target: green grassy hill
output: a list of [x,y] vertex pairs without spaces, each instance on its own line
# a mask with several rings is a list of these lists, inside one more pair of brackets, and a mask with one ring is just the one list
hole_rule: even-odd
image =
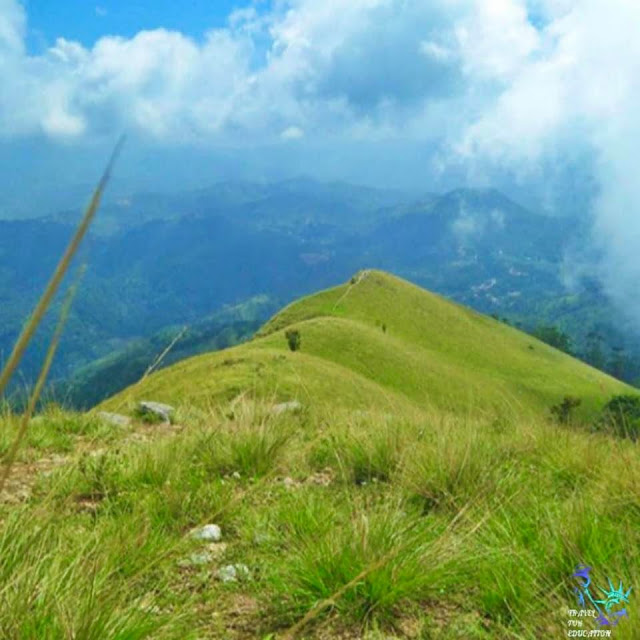
[[[143,398],[202,407],[229,400],[243,393],[279,401],[296,399],[305,404],[341,406],[345,408],[433,408],[468,414],[480,412],[509,417],[540,414],[569,394],[583,400],[578,414],[585,418],[595,413],[612,394],[631,391],[627,386],[573,358],[517,330],[383,272],[363,270],[348,283],[299,300],[273,317],[249,344],[187,360],[158,373],[106,402],[104,408],[117,409]],[[289,350],[285,336],[287,330],[299,330],[302,345],[296,353]]]
[[[31,422],[8,485],[0,497],[0,638],[11,640],[61,638],[163,640],[528,640],[566,637],[576,600],[576,566],[589,565],[597,598],[609,582],[624,584],[625,601],[606,614],[612,619],[623,604],[628,612],[611,635],[618,640],[637,640],[640,573],[640,449],[634,440],[548,421],[548,407],[568,394],[583,398],[582,416],[586,421],[611,394],[629,391],[624,385],[517,331],[383,273],[368,270],[347,284],[298,301],[277,314],[251,342],[220,352],[189,358],[147,378],[104,403],[102,408],[130,412],[133,419],[113,423],[96,412],[75,415],[52,406]],[[149,424],[137,418],[133,403],[141,398],[172,403],[177,408],[174,424]],[[20,416],[0,410],[0,462],[21,430]],[[301,349],[291,353],[284,336],[290,328],[301,332]],[[274,401],[300,400],[299,411],[274,411]],[[595,619],[580,618],[582,632],[598,631]],[[218,533],[203,539],[204,525]]]

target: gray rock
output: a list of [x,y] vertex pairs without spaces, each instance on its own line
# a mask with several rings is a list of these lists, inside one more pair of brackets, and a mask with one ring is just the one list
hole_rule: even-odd
[[218,578],[224,583],[236,582],[240,580],[248,580],[251,576],[249,569],[245,564],[236,564],[234,565],[228,565],[219,569],[217,573]]
[[284,412],[297,411],[301,410],[302,406],[300,402],[296,400],[274,405],[271,410],[272,413],[278,415],[284,413]]
[[179,565],[183,567],[196,566],[201,566],[212,563],[215,559],[214,553],[206,552],[198,552],[190,555],[187,559],[180,562]]
[[120,427],[124,427],[129,426],[131,422],[131,418],[127,416],[115,413],[108,412],[104,411],[100,411],[97,415],[102,421],[114,426]]
[[159,419],[166,423],[171,423],[171,417],[175,410],[172,406],[160,403],[148,401],[143,401],[139,403],[139,412],[143,415],[148,415]]
[[222,537],[221,528],[215,524],[208,524],[200,528],[195,529],[190,532],[191,537],[198,540],[209,542],[219,542]]

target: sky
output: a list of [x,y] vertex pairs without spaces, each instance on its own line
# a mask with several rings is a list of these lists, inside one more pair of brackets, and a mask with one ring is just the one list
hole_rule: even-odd
[[296,174],[432,191],[457,186],[497,186],[557,215],[579,213],[593,220],[593,240],[606,255],[598,271],[616,298],[640,311],[635,289],[640,277],[640,219],[640,181],[636,179],[636,152],[640,136],[640,37],[640,3],[635,0],[305,0],[172,2],[168,0],[102,1],[0,0],[0,192],[12,195],[0,201],[6,208],[37,188],[55,185],[57,193],[93,179],[106,149],[125,131],[129,137],[129,161],[120,166],[120,178],[128,188],[158,184],[175,189],[221,178],[276,179]]
[[[225,28],[228,17],[234,10],[242,6],[242,2],[230,0],[186,0],[179,2],[172,0],[107,0],[95,2],[87,0],[27,0],[24,4],[28,18],[26,41],[29,52],[34,54],[41,53],[54,44],[58,37],[78,42],[89,48],[102,36],[113,34],[132,39],[141,30],[165,29],[177,31],[196,40],[202,38],[205,32],[213,28]],[[262,12],[269,6],[265,3],[255,7]]]

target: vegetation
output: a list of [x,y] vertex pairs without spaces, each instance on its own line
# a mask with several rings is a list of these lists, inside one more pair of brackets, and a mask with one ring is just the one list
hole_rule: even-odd
[[70,379],[57,383],[49,393],[67,406],[79,409],[88,409],[139,380],[152,367],[157,370],[193,355],[223,349],[243,342],[253,335],[274,305],[266,296],[262,296],[224,310],[201,320],[188,327],[166,329],[146,339],[140,339],[117,351],[78,370]]
[[[328,402],[351,409],[378,408],[395,412],[430,406],[461,414],[481,410],[495,416],[543,415],[564,396],[573,395],[583,400],[575,415],[582,421],[594,420],[609,397],[631,391],[629,387],[536,340],[533,352],[529,347],[533,340],[520,332],[382,272],[368,270],[356,285],[346,284],[303,299],[287,307],[264,326],[253,341],[223,352],[198,356],[151,375],[143,383],[105,402],[103,408],[118,411],[150,397],[172,404],[188,402],[205,408],[220,399],[229,400],[245,391],[258,398],[273,397],[283,401],[297,399],[304,403]],[[304,333],[305,349],[292,357],[284,333],[294,330]],[[384,322],[389,329],[384,335],[376,323]]]
[[[613,395],[635,397],[633,389],[522,333],[379,271],[366,271],[355,282],[299,300],[274,317],[252,342],[173,364],[103,403],[99,408],[135,414],[138,399],[170,403],[176,407],[174,425],[148,425],[136,419],[126,426],[107,426],[98,413],[72,414],[52,406],[32,422],[7,488],[0,498],[0,597],[0,635],[4,638],[294,638],[550,638],[566,632],[567,609],[575,606],[573,573],[577,564],[587,560],[602,583],[608,575],[630,587],[640,583],[640,512],[637,487],[640,453],[632,440],[587,428]],[[548,406],[572,395],[582,399],[571,428],[548,419]],[[6,410],[0,419],[3,458],[20,426],[20,418]],[[192,529],[210,523],[221,526],[223,540],[211,544],[192,537]],[[305,332],[305,351],[290,352],[287,331]],[[635,628],[624,619],[615,631],[617,639],[632,640]],[[237,580],[222,579],[228,566],[247,566]],[[290,400],[298,400],[300,411],[280,410]]]
[[[568,293],[558,275],[568,241],[580,243],[588,231],[583,220],[549,219],[524,209],[494,190],[459,190],[439,196],[431,195],[412,202],[406,194],[334,184],[297,181],[270,185],[224,183],[198,193],[135,195],[127,205],[108,201],[99,214],[91,244],[91,267],[72,311],[52,373],[60,381],[75,377],[67,397],[74,407],[87,407],[118,390],[108,383],[115,378],[129,385],[146,358],[154,359],[157,337],[187,326],[191,328],[229,305],[237,306],[265,294],[276,304],[252,318],[240,318],[260,324],[282,304],[346,278],[346,274],[367,265],[389,270],[473,308],[534,330],[537,324],[554,328],[570,337],[572,349],[592,365],[631,382],[640,377],[640,342],[622,323],[620,315],[594,283],[581,280],[576,293]],[[0,221],[0,251],[3,268],[0,274],[0,353],[8,353],[70,236],[70,226],[80,215],[70,212],[44,220]],[[34,382],[56,318],[51,316],[24,357],[15,385]],[[473,214],[482,232],[461,240],[456,224],[464,210]],[[130,369],[110,359],[119,356],[136,363]],[[496,210],[504,213],[504,224],[497,225],[492,217]],[[211,348],[231,344],[225,340],[211,340]],[[202,351],[198,348],[181,353],[182,358]],[[57,396],[64,400],[68,387]]]
[[602,422],[604,426],[612,428],[613,432],[624,437],[628,437],[636,441],[640,435],[640,398],[636,395],[617,395],[607,402],[603,409]]
[[290,350],[292,351],[296,351],[300,348],[301,340],[300,331],[293,329],[285,331],[285,337]]
[[[315,610],[300,637],[338,637],[359,632],[366,638],[442,637],[447,638],[557,637],[566,627],[566,608],[574,606],[572,572],[579,561],[587,558],[603,582],[608,574],[637,585],[640,578],[640,522],[634,478],[640,477],[640,457],[629,441],[569,430],[542,420],[495,423],[479,417],[449,416],[438,411],[395,418],[374,410],[366,415],[322,410],[274,415],[267,404],[243,400],[234,405],[234,416],[180,407],[180,425],[162,431],[136,424],[116,431],[82,415],[48,412],[20,456],[42,472],[35,474],[22,465],[0,507],[1,592],[0,633],[6,639],[39,637],[138,638],[264,637],[282,633]],[[189,530],[210,521],[222,526],[223,543],[208,546],[189,537]],[[249,567],[250,579],[226,584],[216,577],[219,568],[239,562]],[[633,638],[633,625],[623,620],[616,631],[618,639]],[[318,603],[341,592],[332,605],[316,610]],[[14,418],[5,416],[2,430],[14,429]]]
[[582,404],[580,399],[572,396],[565,396],[560,403],[551,407],[551,415],[561,424],[565,424],[569,423],[573,410]]
[[554,326],[539,326],[533,333],[534,336],[540,340],[566,353],[572,354],[571,341],[568,335],[556,327]]

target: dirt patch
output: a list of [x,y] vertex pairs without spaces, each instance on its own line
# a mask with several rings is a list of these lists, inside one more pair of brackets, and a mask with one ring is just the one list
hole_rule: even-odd
[[34,486],[40,476],[48,474],[68,461],[68,457],[54,454],[31,462],[25,463],[19,462],[14,464],[4,489],[0,497],[0,504],[18,504],[26,501],[30,498]]

